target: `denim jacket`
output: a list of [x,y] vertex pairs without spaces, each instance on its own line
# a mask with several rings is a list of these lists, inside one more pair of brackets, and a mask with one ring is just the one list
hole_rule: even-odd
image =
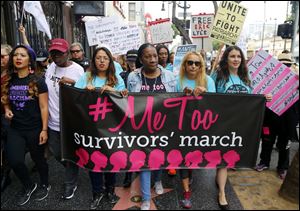
[[[127,82],[127,88],[129,92],[140,92],[142,84],[142,77],[141,72],[142,68],[139,68],[129,74]],[[172,72],[165,70],[162,66],[158,65],[158,67],[161,71],[161,79],[163,84],[164,84],[166,91],[167,92],[176,92],[176,82],[177,84],[176,78]]]

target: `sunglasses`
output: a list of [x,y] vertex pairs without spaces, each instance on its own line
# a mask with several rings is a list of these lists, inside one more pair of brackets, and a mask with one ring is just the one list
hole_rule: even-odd
[[291,67],[293,65],[290,63],[284,63],[287,67]]
[[72,50],[69,52],[74,53],[78,53],[82,50]]
[[201,62],[199,61],[194,61],[188,60],[187,63],[189,66],[193,66],[191,65],[195,64],[195,66],[200,67],[201,66]]

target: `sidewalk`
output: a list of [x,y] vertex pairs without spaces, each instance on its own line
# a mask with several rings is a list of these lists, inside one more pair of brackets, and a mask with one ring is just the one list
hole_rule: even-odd
[[[232,186],[240,201],[245,210],[299,210],[299,204],[295,204],[288,201],[279,196],[278,193],[279,190],[283,181],[278,178],[276,171],[276,167],[278,159],[278,152],[274,149],[272,153],[272,158],[270,167],[271,168],[262,172],[258,172],[251,169],[242,169],[235,171],[229,171],[228,174],[229,181],[231,182]],[[294,141],[291,145],[290,162],[291,162],[293,158],[299,147],[299,143]]]

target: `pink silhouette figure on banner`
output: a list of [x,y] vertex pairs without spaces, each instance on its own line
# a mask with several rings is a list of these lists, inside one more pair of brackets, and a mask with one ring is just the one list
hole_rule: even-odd
[[112,170],[110,171],[115,172],[119,172],[121,168],[122,169],[126,168],[127,164],[127,153],[123,151],[116,151],[118,152],[114,152],[110,157],[110,164],[114,166]]
[[91,158],[91,159],[94,164],[94,166],[93,171],[98,172],[102,172],[101,168],[105,168],[107,166],[108,158],[102,153],[98,151],[96,151],[92,153]]
[[165,158],[164,153],[163,151],[158,149],[155,149],[151,151],[149,155],[148,165],[151,170],[159,170],[161,166],[165,163]]
[[203,153],[201,151],[197,150],[195,150],[195,151],[187,153],[185,157],[185,166],[189,167],[190,168],[195,168],[199,167],[199,162],[200,164],[203,160]]
[[219,150],[213,150],[215,151],[206,152],[204,155],[205,159],[209,162],[208,163],[206,166],[206,168],[216,168],[217,165],[221,163],[221,151]]
[[227,168],[234,168],[236,164],[236,162],[240,160],[240,156],[235,150],[231,150],[229,151],[224,154],[223,153],[223,158],[227,163],[227,165],[228,163]]
[[80,148],[75,151],[76,155],[80,158],[79,159],[77,163],[78,166],[83,167],[88,163],[89,159],[89,154],[85,149],[81,148]]
[[144,166],[145,162],[146,156],[145,152],[144,152],[140,150],[135,150],[133,151],[132,151],[129,157],[129,159],[131,163],[132,164],[130,169],[128,170],[131,171],[139,171],[142,166]]
[[167,160],[169,163],[169,167],[168,165],[167,169],[174,169],[178,167],[182,163],[183,159],[181,152],[178,150],[174,150],[176,149],[172,150],[168,153]]

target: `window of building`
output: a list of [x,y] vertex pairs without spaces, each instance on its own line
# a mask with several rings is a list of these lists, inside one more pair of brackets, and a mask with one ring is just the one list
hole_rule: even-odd
[[129,21],[136,21],[136,3],[129,3]]

